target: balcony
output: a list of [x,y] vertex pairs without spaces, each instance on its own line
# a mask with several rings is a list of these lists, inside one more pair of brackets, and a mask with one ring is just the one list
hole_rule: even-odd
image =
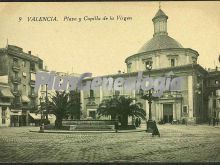
[[34,73],[35,74],[36,73],[36,69],[31,67],[30,69],[30,73]]
[[34,80],[30,80],[30,85],[33,86],[35,85],[35,81]]
[[31,108],[32,107],[28,104],[22,104],[21,107],[22,105],[22,110],[30,110]]
[[182,93],[179,91],[167,91],[163,93],[163,98],[182,98]]
[[94,102],[95,101],[95,97],[93,95],[92,97],[88,97],[89,102]]
[[17,64],[13,64],[12,69],[15,71],[19,71],[20,70],[20,66]]
[[95,97],[88,97],[88,101],[87,106],[97,106],[96,102],[95,101]]
[[11,92],[15,95],[13,96],[21,96],[21,91],[19,90],[15,90]]
[[22,106],[22,104],[19,99],[19,95],[18,97],[17,95],[12,105],[14,109],[15,108],[21,108]]
[[13,84],[14,83],[18,83],[16,84],[21,83],[21,78],[17,77],[12,77]]
[[30,96],[28,97],[35,98],[38,96],[36,93],[32,92],[28,95]]
[[104,100],[108,100],[114,97],[111,95],[108,96],[104,96],[103,99]]

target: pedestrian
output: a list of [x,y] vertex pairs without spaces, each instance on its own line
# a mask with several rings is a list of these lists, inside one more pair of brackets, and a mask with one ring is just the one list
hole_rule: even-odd
[[157,135],[160,137],[160,134],[155,121],[153,121],[153,122],[152,126],[153,124],[153,129],[152,136]]
[[209,126],[211,125],[211,117],[208,118]]
[[139,121],[137,117],[135,120],[135,126],[138,127],[139,125]]
[[141,122],[141,118],[138,118],[138,124],[140,128]]
[[188,125],[188,120],[189,119],[185,118],[185,125]]
[[213,117],[213,126],[215,126],[215,121],[216,123],[215,117]]
[[40,133],[44,132],[44,123],[42,123],[40,127],[40,131],[38,132],[42,132]]
[[117,119],[115,122],[115,131],[117,134],[119,127],[119,125]]
[[216,124],[218,127],[219,119],[220,118],[217,118],[216,120]]

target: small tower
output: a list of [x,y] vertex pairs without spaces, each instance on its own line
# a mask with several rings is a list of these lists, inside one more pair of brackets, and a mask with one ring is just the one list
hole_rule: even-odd
[[152,36],[161,35],[168,35],[167,30],[167,22],[168,16],[161,10],[160,5],[159,3],[159,9],[158,11],[152,20],[154,24],[154,35]]

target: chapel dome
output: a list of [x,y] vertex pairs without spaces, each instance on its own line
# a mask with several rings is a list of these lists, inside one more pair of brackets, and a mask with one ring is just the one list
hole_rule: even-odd
[[179,42],[172,38],[167,35],[155,35],[153,38],[143,45],[139,51],[137,52],[139,53],[151,51],[163,49],[176,48],[183,48],[183,47]]

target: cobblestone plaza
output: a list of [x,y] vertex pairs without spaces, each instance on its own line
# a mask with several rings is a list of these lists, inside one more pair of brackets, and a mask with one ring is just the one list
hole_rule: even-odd
[[139,132],[134,132],[104,133],[103,132],[97,133],[72,133],[68,134],[54,133],[45,133],[29,132],[39,130],[39,127],[22,127],[0,128],[0,162],[82,162],[219,162],[220,160],[220,126],[196,125],[192,126],[178,125],[171,125],[167,124],[158,126],[162,137],[153,137],[144,131],[146,125],[144,125],[138,130],[144,130]]

